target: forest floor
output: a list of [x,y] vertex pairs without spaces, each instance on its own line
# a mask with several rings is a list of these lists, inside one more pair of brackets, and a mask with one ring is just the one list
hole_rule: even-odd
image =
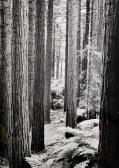
[[[63,111],[64,110],[54,110],[56,111],[51,111],[51,124],[46,124],[45,127],[45,143],[46,147],[44,151],[38,154],[33,154],[31,158],[26,158],[27,162],[33,167],[31,168],[97,168],[97,157],[98,141],[99,135],[98,137],[99,130],[98,132],[99,124],[98,119],[87,120],[82,122],[79,124],[77,129],[65,128],[65,115]],[[72,137],[68,139],[65,138],[65,133],[68,132],[72,134]]]
[[[65,119],[66,117],[64,112],[63,109],[57,110],[51,110],[51,123],[45,125],[45,149],[42,153],[32,154],[32,156],[28,158],[26,158],[26,161],[30,164],[32,168],[97,168],[97,155],[98,151],[99,131],[99,120],[97,119],[86,120],[81,122],[77,124],[77,129],[67,128],[65,126]],[[53,81],[52,84],[52,90],[55,90],[58,94],[62,92],[64,86],[62,81]],[[0,158],[0,168],[9,168],[7,159]],[[68,139],[65,138],[65,133],[67,132],[69,133],[73,136]],[[63,102],[58,99],[57,108],[61,102],[62,105],[62,103]],[[81,110],[77,112],[81,113]]]
[[[78,125],[77,129],[66,128],[65,125],[65,114],[62,109],[60,110],[51,110],[51,123],[45,125],[45,144],[46,146],[44,151],[38,154],[32,154],[32,156],[28,158],[26,158],[27,162],[31,165],[32,168],[97,168],[96,166],[97,160],[97,156],[99,133],[98,129],[99,127],[99,123],[98,119],[86,120],[78,124]],[[2,158],[0,158],[0,168],[8,168],[7,163],[8,165],[8,161]],[[72,134],[72,137],[68,139],[65,138],[65,133],[68,132]]]

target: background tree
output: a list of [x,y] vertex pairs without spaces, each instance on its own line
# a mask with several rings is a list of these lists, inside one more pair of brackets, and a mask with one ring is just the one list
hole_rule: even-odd
[[36,53],[34,65],[35,69],[34,70],[34,80],[33,99],[33,120],[32,137],[32,150],[35,152],[39,152],[44,149],[44,93],[45,75],[44,67],[45,47],[45,8],[45,0],[40,0],[42,1],[36,0],[36,23],[35,30],[36,34],[35,45],[36,48],[35,49]]
[[64,112],[67,111],[67,74],[68,60],[68,2],[67,0],[67,4],[66,17],[66,40],[65,53],[65,86],[64,99]]
[[110,0],[112,1],[105,1],[105,6],[104,11],[105,9],[105,24],[104,45],[104,66],[103,85],[101,103],[100,125],[100,134],[99,155],[99,168],[112,167],[112,168],[119,167],[119,158],[118,160],[119,152],[119,133],[118,135],[119,124],[118,119],[119,121],[119,112],[118,114],[119,108],[119,104],[118,106],[119,98],[119,76],[118,78],[119,70],[119,65],[118,67],[119,61],[118,59],[119,55],[119,46],[118,48],[119,42],[119,19],[118,15],[119,7],[119,1],[114,1]]
[[55,44],[56,38],[55,40],[56,28],[55,22],[55,18],[54,16],[53,27],[53,47],[52,52],[53,52],[52,65],[52,77],[55,77]]
[[74,128],[77,126],[76,108],[76,98],[77,82],[77,78],[76,80],[77,74],[77,57],[76,53],[77,41],[77,16],[76,7],[77,3],[76,0],[69,0],[68,3],[68,52],[67,69],[67,74],[66,72],[67,78],[66,76],[67,82],[67,89],[66,87],[67,93],[67,100],[66,117],[66,126],[68,126]]
[[53,34],[52,36],[53,30],[53,0],[49,0],[48,3],[48,11],[47,26],[47,37],[46,52],[46,57],[45,72],[45,101],[44,99],[45,107],[45,111],[44,115],[45,121],[46,123],[50,123],[50,100],[51,84],[51,76],[52,64],[53,54],[52,50],[53,52],[52,47],[53,45],[52,44],[53,38],[52,40]]
[[78,8],[77,11],[78,9],[78,23],[77,38],[77,79],[78,77],[77,81],[78,79],[77,92],[77,107],[79,104],[80,99],[79,101],[80,98],[80,80],[81,66],[81,55],[80,54],[81,50],[80,52],[81,48],[81,1],[78,1],[78,6],[77,4]]

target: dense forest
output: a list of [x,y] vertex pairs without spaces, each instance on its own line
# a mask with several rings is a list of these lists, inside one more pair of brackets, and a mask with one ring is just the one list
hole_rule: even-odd
[[118,133],[119,125],[119,71],[119,12],[119,0],[26,0],[0,0],[0,168],[119,168],[119,137]]

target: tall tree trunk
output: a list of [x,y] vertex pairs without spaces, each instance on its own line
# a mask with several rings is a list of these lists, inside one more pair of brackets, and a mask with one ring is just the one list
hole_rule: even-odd
[[88,45],[89,36],[89,32],[90,18],[90,0],[86,0],[86,24],[85,28],[84,41],[83,47],[84,47],[85,49],[86,45]]
[[33,103],[33,119],[32,138],[32,149],[34,152],[38,152],[44,149],[44,93],[45,75],[44,66],[45,48],[45,9],[45,0],[36,0],[36,25],[35,29],[36,33],[36,38],[35,42],[36,52],[34,68],[35,68],[34,71],[35,75],[34,84]]
[[119,18],[118,14],[119,8],[119,1],[118,1],[109,0],[105,1],[105,25],[104,46],[104,69],[103,86],[101,104],[100,125],[100,133],[99,154],[99,168],[104,168],[108,167],[115,168],[119,167],[119,136],[118,132],[119,128]]
[[11,128],[11,120],[9,120],[9,117],[11,113],[11,43],[12,25],[12,5],[11,0],[3,1],[1,0],[0,3],[0,154],[7,154],[9,150],[7,150],[7,143],[10,143],[10,141],[8,133]]
[[77,3],[76,0],[69,0],[68,3],[68,55],[67,70],[67,89],[66,87],[67,93],[67,101],[66,118],[66,126],[68,126],[74,128],[77,126],[76,106],[76,99],[77,81],[77,56],[76,52],[77,42],[77,14],[76,7]]
[[[83,49],[86,48],[87,44],[88,46],[89,40],[89,33],[90,19],[90,1],[92,0],[86,0],[86,21],[85,30],[83,42]],[[84,58],[82,60],[82,70],[87,70],[87,59],[88,51],[86,50],[84,54]]]
[[64,99],[64,112],[67,111],[67,74],[68,60],[68,0],[67,0],[67,4],[66,15],[66,40],[65,53],[65,86]]
[[29,0],[29,34],[28,49],[28,103],[30,120],[30,135],[31,133],[32,124],[33,110],[33,92],[34,76],[34,67],[35,51],[35,16],[36,12],[35,14],[36,6],[35,6],[36,4],[36,0]]
[[81,64],[80,50],[81,46],[81,1],[82,0],[78,1],[78,6],[77,4],[78,8],[78,23],[77,38],[77,77],[78,81],[77,90],[77,107],[79,105],[80,93],[80,78]]
[[55,28],[56,30],[55,25],[55,20],[54,18],[53,31],[53,52],[52,65],[52,77],[55,77],[55,40],[56,36],[55,38],[56,31]]
[[22,168],[23,166],[23,162],[24,158],[30,154],[29,135],[29,122],[28,101],[28,32],[29,34],[28,27],[28,0],[13,0],[13,27],[12,48],[12,111],[13,115],[11,115],[11,122],[13,123],[12,134],[12,148],[10,162],[10,168]]
[[44,101],[45,105],[45,114],[44,112],[45,123],[50,123],[50,102],[51,86],[51,77],[52,61],[52,41],[53,21],[53,0],[49,0],[48,3],[48,13],[47,28],[47,37],[46,52],[46,60],[45,75],[46,73],[45,78],[45,103]]

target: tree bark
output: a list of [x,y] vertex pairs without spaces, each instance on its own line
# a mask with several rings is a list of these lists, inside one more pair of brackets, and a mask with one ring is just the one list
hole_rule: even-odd
[[68,60],[68,0],[67,0],[67,4],[66,17],[66,40],[65,53],[65,85],[64,98],[64,112],[67,111],[67,74]]
[[118,15],[119,7],[119,1],[118,1],[109,0],[105,1],[105,24],[104,45],[104,67],[103,86],[101,102],[100,126],[100,133],[99,154],[99,168],[104,168],[108,167],[115,168],[119,167],[119,136],[118,132],[119,128],[119,98],[119,76],[118,78],[119,72],[119,58],[118,60],[119,54],[119,19]]
[[78,1],[78,6],[77,4],[78,8],[78,23],[77,38],[77,77],[78,81],[77,90],[77,107],[79,105],[80,97],[80,79],[81,65],[81,58],[80,54],[81,44],[81,1],[82,0]]
[[36,38],[35,42],[36,52],[34,67],[34,73],[35,73],[33,98],[33,120],[32,137],[32,150],[35,152],[39,152],[43,150],[44,148],[44,93],[45,75],[44,66],[45,48],[45,9],[45,0],[36,0],[36,24],[35,28],[36,34]]
[[56,30],[55,25],[55,18],[54,18],[53,31],[53,53],[52,66],[52,77],[55,77],[55,40],[56,36],[55,38],[56,31],[55,28]]
[[67,89],[66,87],[67,93],[67,101],[66,118],[66,126],[72,127],[73,128],[77,127],[77,123],[76,106],[76,99],[77,81],[77,56],[76,52],[77,42],[77,14],[76,7],[77,3],[76,0],[69,0],[68,3],[68,52],[67,69],[67,79],[66,84],[67,82]]
[[29,134],[29,122],[28,101],[28,32],[29,34],[28,27],[28,0],[13,0],[13,14],[12,16],[13,20],[12,47],[12,113],[11,117],[12,127],[12,136],[11,134],[12,141],[12,150],[10,154],[11,157],[9,157],[10,161],[10,168],[22,168],[23,166],[23,161],[25,157],[30,155]]
[[30,132],[32,127],[33,110],[33,92],[34,76],[34,67],[35,51],[35,22],[36,16],[35,18],[36,12],[35,13],[36,9],[36,0],[29,0],[29,34],[28,49],[28,94],[29,108],[30,124]]
[[47,37],[46,52],[46,63],[45,72],[46,70],[45,75],[46,73],[45,78],[45,103],[44,101],[45,105],[45,114],[44,112],[45,123],[50,123],[50,103],[51,87],[51,78],[52,62],[52,42],[53,38],[52,40],[53,26],[53,0],[49,0],[48,3],[48,12],[47,27]]
[[9,134],[9,132],[11,128],[11,120],[9,120],[9,117],[11,113],[11,47],[12,21],[12,5],[11,0],[6,0],[8,1],[0,1],[0,154],[7,154],[9,151],[9,147],[7,150],[7,144],[10,143]]

